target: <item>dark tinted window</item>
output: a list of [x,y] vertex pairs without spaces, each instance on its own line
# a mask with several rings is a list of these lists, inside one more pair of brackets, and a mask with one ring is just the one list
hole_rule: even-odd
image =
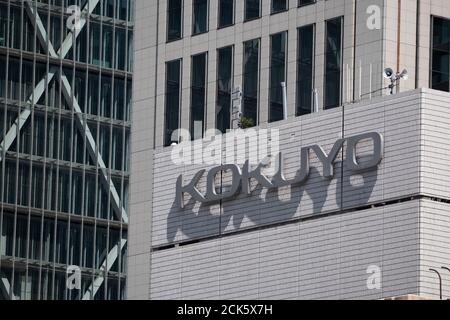
[[316,0],[299,0],[298,2],[298,6],[302,6],[312,4],[316,2]]
[[169,146],[173,142],[179,142],[172,140],[172,133],[179,128],[180,95],[181,83],[181,60],[177,60],[166,63],[166,79],[165,112],[165,140],[164,142],[165,146]]
[[325,86],[325,109],[337,107],[340,105],[341,97],[341,88],[342,42],[342,18],[335,18],[337,19],[330,20],[326,22],[326,55]]
[[286,32],[282,32],[271,36],[270,69],[270,105],[269,120],[270,122],[282,120],[284,119],[283,104],[283,89],[281,83],[286,81]]
[[208,0],[194,0],[193,3],[193,34],[197,34],[207,32],[208,30]]
[[236,0],[219,0],[219,25],[218,23],[219,28],[221,27],[225,27],[233,24],[234,22],[234,1]]
[[182,37],[182,22],[183,10],[182,8],[183,0],[168,0],[168,11],[167,13],[168,17],[167,30],[168,28],[167,41],[171,41],[183,38]]
[[280,12],[284,11],[288,9],[288,0],[272,0],[271,12],[274,13]]
[[257,123],[258,102],[259,80],[259,50],[260,42],[259,38],[254,40],[251,40],[244,43],[244,56],[243,89],[243,113],[245,117],[252,119],[254,125],[258,124]]
[[260,0],[245,0],[245,21],[255,19],[260,17]]
[[229,47],[218,49],[217,82],[217,96],[216,100],[217,102],[216,113],[217,129],[224,133],[230,128],[231,100],[232,81],[233,59],[233,47]]
[[191,86],[191,121],[190,130],[192,139],[200,139],[203,137],[204,127],[205,110],[206,98],[206,79],[207,57],[207,53],[201,53],[203,54],[196,55],[192,57]]
[[431,77],[431,88],[448,92],[450,90],[449,85],[449,75],[450,71],[449,67],[450,55],[450,20],[434,17],[433,18],[432,58]]
[[312,98],[313,86],[314,49],[314,25],[310,25],[299,28],[298,35],[298,49],[297,72],[297,108],[296,115],[299,116],[311,113],[313,100]]

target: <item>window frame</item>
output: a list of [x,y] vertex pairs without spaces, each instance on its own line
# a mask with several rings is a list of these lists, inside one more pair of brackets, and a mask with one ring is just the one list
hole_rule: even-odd
[[[233,103],[232,96],[234,85],[234,79],[235,69],[234,65],[235,59],[235,45],[228,45],[230,46],[221,47],[216,49],[217,53],[216,66],[216,86],[215,109],[215,124],[216,122],[215,128],[220,131],[219,127],[218,116],[218,110],[219,92],[220,66],[219,51],[221,50],[231,48],[231,73],[230,78],[231,76],[230,92],[229,121],[228,125],[228,129],[232,129],[232,111]],[[226,134],[226,129],[225,132],[221,131]]]
[[298,111],[301,109],[299,103],[299,93],[300,93],[298,89],[300,72],[299,67],[300,50],[299,49],[301,41],[300,36],[300,29],[308,27],[312,27],[312,42],[313,40],[312,47],[312,69],[311,76],[312,80],[311,87],[312,85],[311,98],[311,114],[314,110],[315,97],[313,95],[313,91],[315,88],[315,83],[316,57],[317,34],[316,33],[317,28],[316,23],[311,23],[313,24],[309,24],[297,27],[297,46],[296,51],[297,49],[296,62],[296,94],[295,111],[296,117],[304,116]]
[[[191,33],[191,37],[193,37],[204,34],[209,32],[210,18],[210,0],[205,0],[206,2],[206,11],[207,9],[206,16],[206,30],[204,31],[199,32],[195,32],[195,1],[197,0],[192,0],[192,14]],[[183,1],[185,0],[181,0]]]
[[248,18],[246,17],[247,9],[247,1],[249,0],[244,0],[244,23],[256,20],[261,19],[262,15],[262,0],[258,0],[259,4],[259,13],[257,17]]
[[286,8],[282,10],[274,11],[274,7],[273,5],[275,0],[271,0],[270,7],[270,14],[273,15],[274,15],[289,11],[289,0],[285,0],[286,2]]
[[[183,66],[183,58],[175,59],[165,62],[165,80],[164,87],[165,85],[164,98],[164,115],[163,138],[163,146],[166,147],[170,146],[174,141],[170,141],[170,145],[166,140],[167,122],[167,111],[168,103],[167,99],[168,91],[168,64],[179,61],[180,64],[179,69],[179,87],[178,94],[179,92],[178,115],[178,126],[177,130],[181,128],[181,123],[182,101],[182,96]],[[178,136],[178,143],[181,137]]]
[[[203,52],[191,55],[191,59],[190,64],[191,62],[190,75],[190,96],[189,119],[189,130],[191,137],[192,141],[199,139],[203,139],[205,137],[206,127],[207,108],[208,94],[208,61],[209,55],[207,51]],[[194,71],[193,64],[194,58],[205,55],[204,86],[204,92],[203,111],[202,132],[202,136],[198,138],[194,136],[193,107],[193,91],[194,87],[193,85]]]
[[305,7],[311,5],[313,5],[317,3],[317,0],[313,0],[313,2],[307,3],[303,3],[302,5],[301,1],[303,0],[297,0],[297,8]]
[[[433,75],[435,72],[434,68],[433,70],[434,62],[434,29],[435,19],[446,20],[450,25],[450,19],[448,18],[436,15],[431,15],[430,42],[430,49],[429,53],[430,57],[429,66],[429,88],[435,90],[437,90],[445,92],[450,92],[450,60],[449,63],[449,74],[448,72],[449,78],[449,84],[448,89],[449,90],[445,91],[438,89],[434,89],[433,86]],[[449,53],[449,61],[450,59],[450,51]]]
[[217,30],[218,30],[233,26],[235,25],[236,17],[236,0],[231,0],[233,5],[232,20],[231,24],[221,25],[220,24],[221,11],[221,7],[220,5],[222,0],[218,0],[217,17]]
[[181,2],[181,7],[180,36],[179,38],[169,39],[169,20],[170,22],[169,15],[170,11],[169,6],[169,1],[171,0],[167,0],[166,17],[166,43],[169,43],[181,40],[184,38],[184,0],[180,0]]
[[245,113],[245,90],[246,86],[245,81],[245,77],[247,73],[245,71],[245,44],[251,41],[258,41],[258,57],[257,74],[258,72],[257,80],[258,82],[256,86],[257,88],[257,93],[256,97],[257,101],[256,108],[256,114],[254,126],[258,126],[260,121],[260,106],[261,100],[260,102],[261,90],[261,51],[262,53],[261,47],[262,39],[260,36],[259,38],[251,39],[243,42],[242,68],[242,112],[243,116],[247,117]]
[[[273,37],[276,36],[285,34],[285,48],[284,71],[284,75],[286,86],[287,86],[288,71],[287,73],[288,66],[288,62],[289,40],[288,42],[289,30],[284,31],[278,32],[270,35],[269,38],[269,77],[268,100],[269,104],[268,109],[268,122],[271,123],[284,120],[284,116],[282,119],[276,120],[271,120],[272,106],[272,75],[273,67],[272,63],[273,51],[272,53]],[[282,100],[282,104],[284,103]],[[280,87],[281,89],[281,82]],[[283,104],[282,107],[284,108]],[[284,110],[283,108],[283,114]]]
[[[323,90],[323,97],[322,101],[323,105],[323,110],[327,110],[335,108],[342,106],[343,98],[343,63],[344,59],[343,55],[344,49],[343,43],[344,37],[344,16],[339,16],[337,17],[331,18],[324,21],[325,23],[324,41],[325,47],[324,45],[325,53],[324,71]],[[328,55],[327,48],[328,32],[327,23],[332,21],[340,19],[340,42],[341,46],[340,47],[340,62],[339,69],[340,67],[339,92],[339,100],[337,106],[326,106],[327,96],[327,91],[326,87],[327,81],[327,69]]]

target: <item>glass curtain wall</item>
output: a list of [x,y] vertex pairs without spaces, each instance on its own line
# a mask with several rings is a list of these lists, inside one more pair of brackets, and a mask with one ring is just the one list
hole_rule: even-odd
[[[12,1],[0,0],[0,168],[1,172],[0,189],[0,299],[123,299],[125,295],[128,206],[130,121],[131,115],[134,0],[88,1],[84,0]],[[80,290],[69,290],[66,284],[70,265],[80,269],[82,278]],[[85,13],[86,21],[77,35],[70,26],[72,5]],[[36,19],[42,21],[45,34],[33,26]],[[21,121],[17,131],[14,122],[20,117]],[[108,258],[108,268],[101,271]],[[101,286],[93,287],[94,280]]]

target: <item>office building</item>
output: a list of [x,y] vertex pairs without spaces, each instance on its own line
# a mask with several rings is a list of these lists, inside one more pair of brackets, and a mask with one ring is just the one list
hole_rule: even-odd
[[[138,0],[136,6],[135,78],[132,141],[128,298],[133,299],[376,299],[415,296],[438,299],[449,296],[450,288],[449,217],[449,133],[449,69],[450,3],[442,0],[311,0],[168,0],[150,1]],[[229,149],[226,140],[238,121],[249,130],[237,133],[232,144],[265,150],[256,136],[280,151],[253,163],[247,162],[247,149]],[[264,171],[273,163],[277,170],[269,174]],[[223,133],[212,135],[216,129]]]
[[129,158],[132,100],[133,40],[134,0],[41,0],[37,1],[1,0],[0,5],[0,163],[1,167],[0,230],[0,299],[62,300],[123,299],[126,295],[126,261],[128,228]]

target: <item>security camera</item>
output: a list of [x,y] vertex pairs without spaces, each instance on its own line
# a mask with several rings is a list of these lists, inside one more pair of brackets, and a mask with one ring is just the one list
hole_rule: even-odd
[[387,79],[392,79],[393,75],[394,77],[394,72],[392,68],[386,68],[384,71],[384,77]]

